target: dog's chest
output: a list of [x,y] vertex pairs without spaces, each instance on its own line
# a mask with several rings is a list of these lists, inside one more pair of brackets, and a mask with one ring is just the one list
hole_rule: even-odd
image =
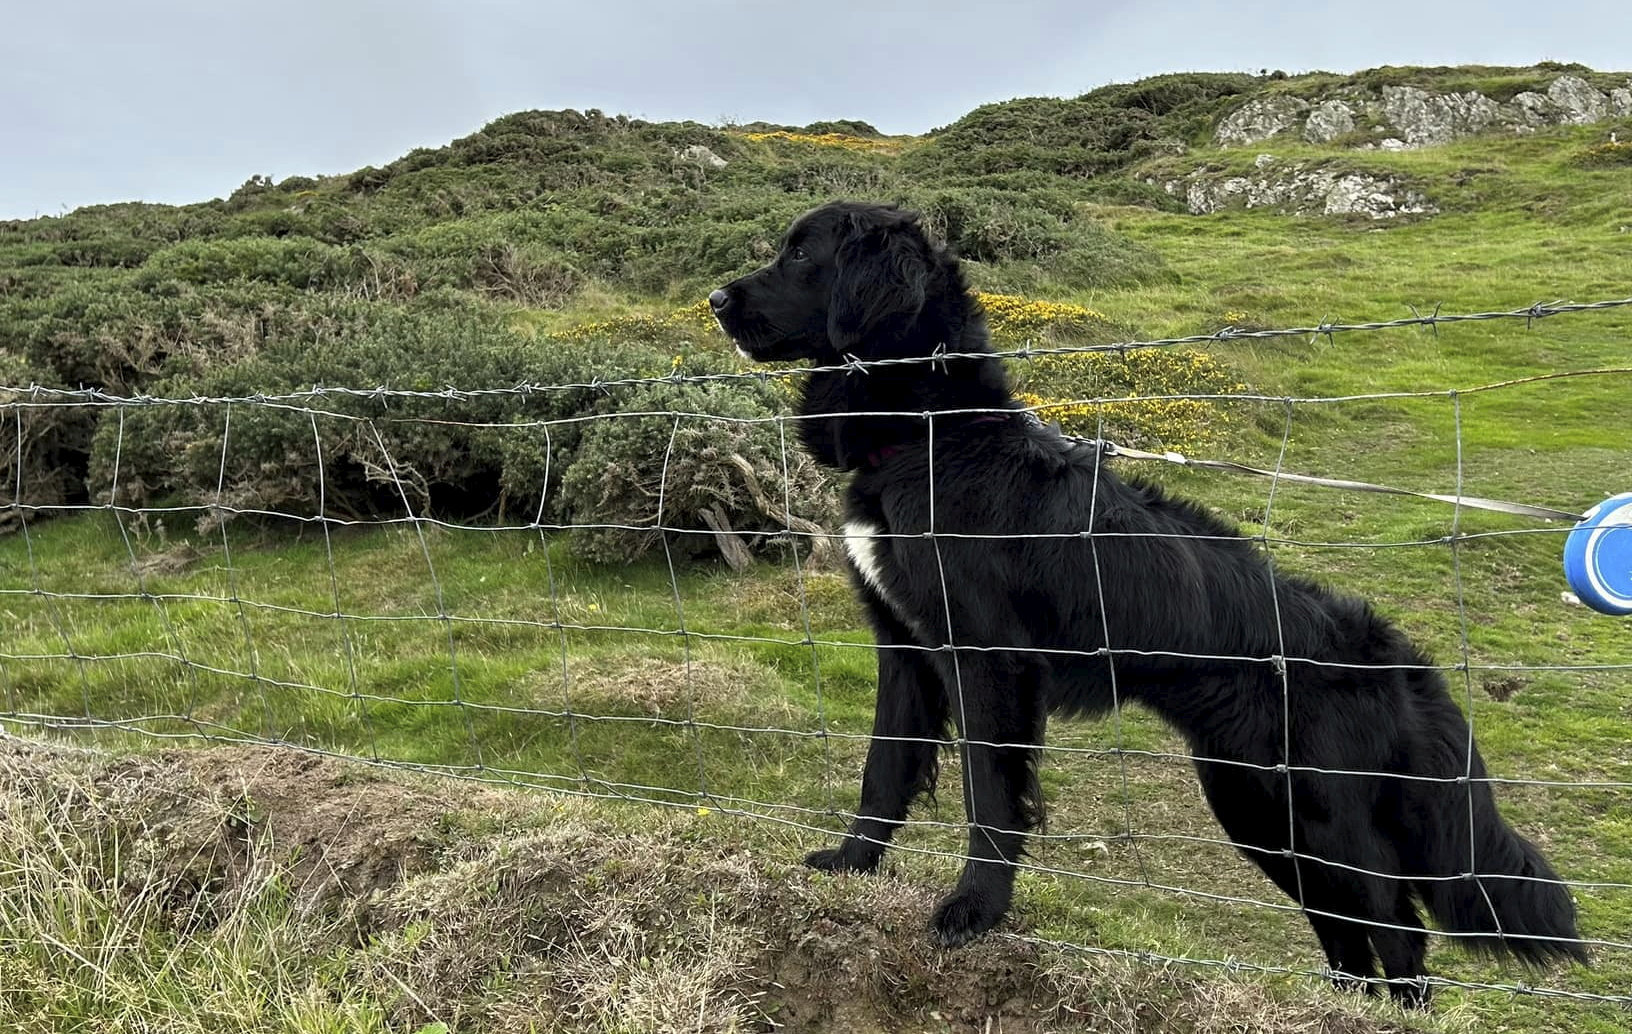
[[885,586],[884,561],[888,540],[881,538],[884,530],[880,524],[864,519],[852,519],[843,526],[843,540],[847,555],[865,583],[894,607]]

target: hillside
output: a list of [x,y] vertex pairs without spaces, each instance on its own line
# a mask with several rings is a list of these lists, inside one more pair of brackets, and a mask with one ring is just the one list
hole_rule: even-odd
[[[367,812],[415,815],[413,865],[387,879],[366,844],[339,918],[306,910],[313,803],[243,773],[288,751],[134,763],[16,752],[0,782],[44,788],[0,816],[0,840],[21,846],[0,871],[0,938],[73,947],[0,959],[15,1026],[71,1014],[85,1030],[138,1030],[161,997],[203,1004],[180,1030],[397,1030],[747,1030],[793,1015],[792,1029],[1222,1030],[1258,1009],[1263,1030],[1620,1032],[1632,972],[1632,755],[1625,732],[1629,626],[1561,599],[1559,527],[1437,505],[1181,469],[1139,469],[1265,536],[1278,564],[1367,596],[1447,664],[1513,820],[1576,882],[1584,932],[1602,942],[1597,968],[1524,975],[1435,942],[1430,969],[1467,984],[1547,986],[1565,999],[1449,987],[1426,1018],[1335,997],[1309,977],[1319,949],[1258,873],[1218,842],[1179,743],[1144,714],[1050,728],[1050,841],[1021,883],[1012,938],[944,963],[906,947],[924,899],[952,873],[950,829],[912,828],[883,892],[810,878],[790,866],[854,800],[871,712],[872,652],[843,575],[820,549],[791,555],[788,515],[830,528],[835,484],[781,437],[785,380],[685,380],[744,369],[698,302],[709,287],[762,261],[793,214],[838,194],[913,204],[965,259],[1000,345],[1100,343],[1632,296],[1632,78],[1566,64],[1526,68],[1383,68],[1351,75],[1177,74],[1065,97],[994,102],[922,137],[884,137],[856,118],[804,126],[656,124],[593,112],[517,112],[459,140],[344,176],[248,181],[229,198],[180,207],[130,203],[0,226],[0,476],[23,505],[0,509],[0,728],[131,751],[205,739],[271,744],[598,798],[552,812],[538,795],[468,800],[394,781]],[[1618,426],[1632,368],[1632,308],[1564,316],[1015,359],[1027,400],[1074,430],[1270,468],[1581,509],[1629,485],[1632,449]],[[809,957],[858,945],[877,964],[854,978],[856,1013],[813,984]],[[712,1004],[706,1019],[653,1018],[653,972],[681,976]],[[604,846],[619,835],[697,879],[654,888]],[[494,832],[524,827],[527,853],[567,844],[558,866],[530,882]],[[784,903],[827,924],[803,945],[761,903]],[[597,984],[570,945],[627,963],[631,981]],[[679,886],[719,925],[676,939]],[[282,959],[276,1016],[251,979],[271,957]],[[492,861],[505,876],[455,889],[437,877]],[[1013,1000],[935,1004],[967,980]],[[549,937],[502,934],[489,915],[525,916]],[[201,927],[165,925],[171,900],[214,917]],[[96,924],[52,906],[69,886]],[[1083,988],[1080,974],[1103,974],[1128,996]],[[1475,392],[1482,385],[1562,372],[1581,375]],[[619,901],[616,930],[594,918],[605,895]],[[365,783],[322,762],[327,786]],[[93,833],[52,825],[94,811]],[[945,791],[934,823],[962,814]],[[668,534],[646,529],[661,497]],[[202,843],[227,860],[193,865]],[[142,951],[105,950],[122,933]]]
[[[326,179],[253,177],[227,199],[183,207],[125,204],[0,225],[0,381],[185,396],[327,384],[466,387],[581,380],[657,368],[675,328],[654,328],[643,352],[592,328],[579,334],[614,352],[573,364],[538,341],[595,318],[682,305],[764,258],[792,214],[833,195],[890,198],[916,206],[962,254],[981,290],[1061,299],[1173,282],[1178,276],[1158,238],[1205,228],[1137,214],[1204,213],[1241,205],[1289,213],[1353,217],[1361,224],[1437,215],[1523,215],[1547,204],[1555,227],[1613,208],[1627,148],[1602,143],[1632,112],[1628,77],[1566,66],[1528,68],[1381,69],[1352,76],[1173,75],[1098,90],[1074,99],[1025,99],[989,105],[922,139],[882,138],[863,122],[713,128],[695,124],[653,124],[591,112],[522,112],[443,147],[418,149],[386,167]],[[31,438],[24,474],[43,502],[83,500],[109,474],[107,415],[66,414]],[[531,497],[542,485],[517,457],[493,455],[470,465],[399,442],[439,505],[458,514],[499,489]],[[173,455],[135,455],[124,479],[144,498],[190,488]],[[1436,146],[1480,130],[1491,162],[1460,163]],[[287,501],[262,478],[238,489],[269,504]],[[377,502],[362,488],[342,490],[341,505],[362,511]],[[712,333],[704,317],[679,321],[687,341]],[[1123,322],[1105,333],[1134,334],[1169,329]],[[1248,143],[1291,153],[1279,166]]]

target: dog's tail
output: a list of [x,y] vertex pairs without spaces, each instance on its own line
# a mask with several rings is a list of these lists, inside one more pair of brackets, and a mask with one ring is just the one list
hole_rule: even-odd
[[[1524,964],[1538,967],[1557,959],[1589,963],[1589,954],[1579,938],[1573,896],[1536,846],[1509,827],[1497,810],[1482,760],[1475,749],[1471,762],[1472,780],[1466,783],[1418,783],[1421,792],[1434,794],[1436,807],[1425,809],[1439,827],[1418,840],[1424,856],[1416,859],[1422,871],[1442,878],[1414,881],[1425,906],[1445,931],[1469,935],[1456,939],[1475,951],[1510,956]],[[1466,725],[1460,724],[1460,753],[1470,749]]]

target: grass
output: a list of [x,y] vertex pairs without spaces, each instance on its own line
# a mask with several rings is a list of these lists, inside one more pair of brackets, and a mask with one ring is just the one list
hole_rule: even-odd
[[[612,803],[569,806],[620,831],[652,829],[704,851],[743,850],[789,862],[824,839],[834,809],[852,809],[871,710],[873,655],[842,576],[766,563],[742,575],[704,565],[684,567],[673,584],[662,557],[617,570],[577,562],[562,541],[506,530],[411,528],[335,531],[332,540],[290,527],[229,527],[227,544],[176,525],[126,537],[107,512],[43,523],[0,543],[0,615],[9,625],[0,688],[8,713],[129,723],[148,733],[285,741],[404,764],[454,767],[568,790],[630,794],[678,806],[675,815]],[[1411,306],[1457,312],[1632,295],[1625,259],[1632,195],[1623,173],[1575,161],[1604,131],[1593,127],[1363,158],[1426,185],[1443,214],[1390,227],[1244,211],[1201,217],[1101,206],[1091,213],[1160,254],[1174,276],[1142,287],[1090,291],[1059,283],[1053,300],[1084,306],[1149,336],[1405,316]],[[1632,783],[1624,670],[1523,670],[1632,664],[1628,625],[1561,601],[1561,526],[1446,545],[1454,515],[1439,504],[1281,484],[1268,515],[1264,481],[1162,467],[1147,472],[1275,539],[1275,562],[1369,597],[1448,664],[1461,660],[1465,602],[1468,677],[1452,679],[1496,775],[1554,783]],[[1459,454],[1464,492],[1580,510],[1626,485],[1632,454],[1617,421],[1632,376],[1579,377],[1450,398],[1445,392],[1534,374],[1632,365],[1632,313],[1611,312],[1337,336],[1220,343],[1211,354],[1257,390],[1276,398],[1433,390],[1439,396],[1292,406],[1285,469],[1446,492],[1456,487]],[[199,934],[167,928],[156,902],[110,891],[91,876],[115,865],[41,811],[7,816],[5,877],[33,890],[0,896],[11,944],[36,943],[23,968],[62,958],[46,935],[84,955],[11,1017],[22,1028],[75,1014],[87,1029],[139,1029],[143,1019],[177,1010],[179,1029],[406,1030],[381,1004],[404,997],[381,984],[334,979],[333,929],[303,925],[273,870],[249,886],[235,919]],[[1206,900],[1145,886],[1145,881],[1285,905],[1273,888],[1226,847],[1189,840],[1219,836],[1183,761],[1103,752],[1110,747],[1178,753],[1176,741],[1145,715],[1129,712],[1116,721],[1054,725],[1046,769],[1051,833],[1021,886],[1017,920],[1039,937],[1117,950],[1312,969],[1320,956],[1301,919],[1284,909]],[[1632,884],[1632,833],[1625,789],[1531,784],[1501,786],[1502,809],[1576,881]],[[1619,1007],[1447,989],[1420,1028],[1596,1033],[1626,1029]],[[893,915],[912,924],[955,870],[956,790],[904,837],[889,887],[914,905]],[[1275,466],[1287,411],[1280,401],[1220,404],[1232,432],[1215,450],[1255,466]],[[594,944],[631,978],[658,984],[681,963],[639,929]],[[1579,890],[1582,930],[1600,940],[1632,942],[1632,895],[1609,886]],[[1632,954],[1605,947],[1596,967],[1523,978],[1578,993],[1623,994],[1632,981]],[[582,1030],[716,1029],[608,1005],[605,1015],[574,1015]],[[1521,976],[1436,944],[1429,967],[1452,979],[1506,984]],[[715,797],[795,807],[736,806],[779,823],[696,814],[699,786]],[[1520,530],[1534,523],[1469,511],[1454,525],[1466,533]],[[1305,978],[1265,975],[1246,984],[1270,995],[1321,995]],[[686,911],[689,923],[737,906],[723,890]],[[585,982],[571,1002],[616,1002],[618,994]],[[696,977],[708,989],[733,985],[730,967]],[[1317,153],[1296,144],[1262,148],[1289,160]],[[904,925],[879,942],[917,944],[918,929]],[[143,737],[108,731],[103,743],[151,747]],[[865,880],[808,882],[864,895]],[[187,1003],[234,1002],[226,1020]],[[138,949],[91,956],[86,948],[129,941]],[[617,307],[603,298],[581,318],[606,319]],[[1240,988],[1197,970],[1194,987]],[[1201,1009],[1188,991],[1158,1007]],[[433,914],[423,937],[454,923]],[[1093,969],[1092,957],[1050,963]]]

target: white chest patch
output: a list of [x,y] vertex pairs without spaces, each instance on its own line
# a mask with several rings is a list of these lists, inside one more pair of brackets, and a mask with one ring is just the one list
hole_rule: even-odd
[[866,583],[888,601],[882,582],[879,561],[879,550],[884,541],[876,537],[883,531],[879,526],[863,521],[852,521],[845,524],[843,531],[846,552]]

